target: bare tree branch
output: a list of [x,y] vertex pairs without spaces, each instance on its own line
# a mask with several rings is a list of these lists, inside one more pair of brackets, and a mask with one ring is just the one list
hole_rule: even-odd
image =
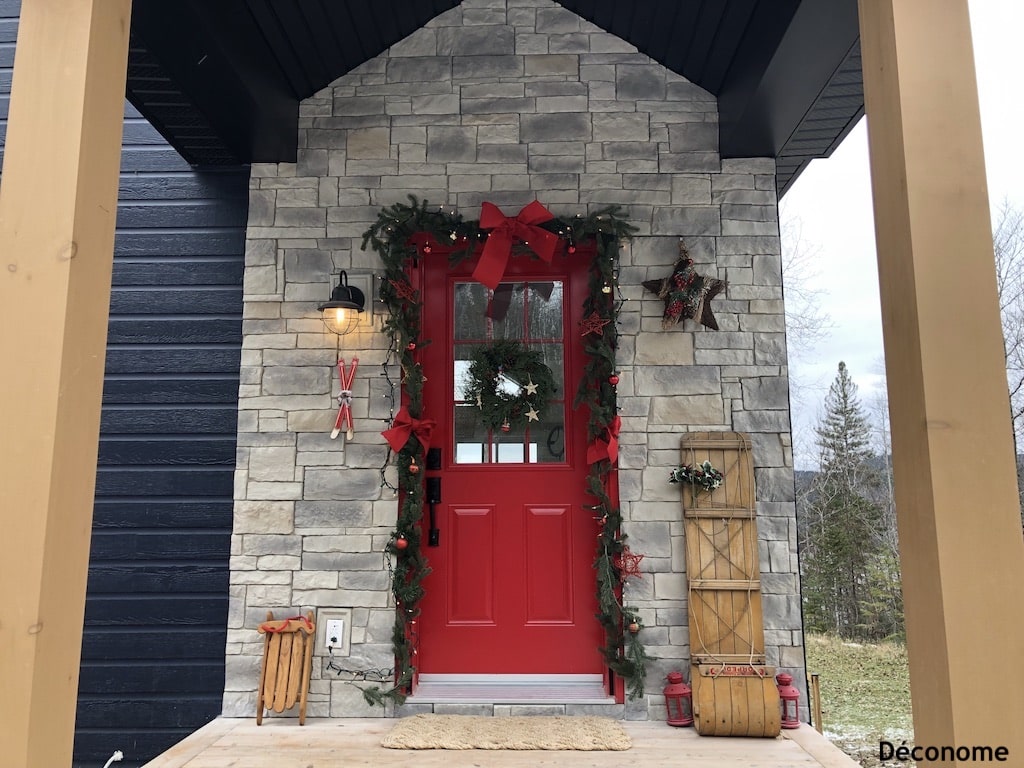
[[820,259],[820,247],[809,243],[802,237],[802,222],[799,218],[785,216],[784,205],[780,211],[781,230],[782,267],[785,296],[785,315],[787,335],[787,347],[791,358],[799,358],[809,355],[816,346],[828,338],[834,325],[829,315],[821,308],[821,291],[812,287],[811,282],[818,274],[817,263]]

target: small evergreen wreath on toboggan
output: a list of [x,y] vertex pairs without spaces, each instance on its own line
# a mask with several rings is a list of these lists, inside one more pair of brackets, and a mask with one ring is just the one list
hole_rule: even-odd
[[713,491],[721,486],[724,480],[723,473],[714,467],[709,460],[696,465],[683,464],[670,471],[669,483],[688,483],[694,486],[699,487],[707,491]]
[[481,422],[492,429],[510,430],[512,426],[523,422],[538,421],[553,396],[555,388],[551,371],[544,363],[540,353],[512,340],[499,340],[489,344],[478,345],[471,356],[467,382],[463,389],[464,398],[481,409]]

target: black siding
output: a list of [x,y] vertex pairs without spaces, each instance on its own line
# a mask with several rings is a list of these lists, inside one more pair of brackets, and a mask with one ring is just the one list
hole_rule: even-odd
[[143,764],[221,713],[223,686],[241,327],[243,254],[247,206],[248,168],[193,171],[129,104],[126,111],[108,347],[76,731],[75,766],[100,766],[116,748],[125,751],[125,766]]
[[[147,762],[220,713],[223,687],[241,325],[243,255],[249,169],[239,167],[194,171],[132,107],[126,104],[111,312],[73,766],[87,768],[103,765],[117,748],[125,753],[124,768]],[[0,0],[0,158],[3,152],[19,2]]]

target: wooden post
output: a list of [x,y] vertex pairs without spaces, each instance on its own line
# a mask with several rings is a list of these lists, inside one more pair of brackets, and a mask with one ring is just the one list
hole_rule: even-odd
[[1007,746],[1012,764],[1024,760],[1024,694],[1024,554],[983,156],[977,90],[966,0],[860,0],[860,22],[895,479],[916,745]]
[[0,559],[0,717],[4,766],[69,766],[71,762],[94,488],[112,261],[131,0],[27,0],[22,2],[0,195],[0,402],[3,411],[3,437],[0,444],[0,525],[5,554]]
[[820,687],[820,678],[818,673],[810,673],[811,693],[811,699],[812,715],[815,729],[820,733],[823,733]]

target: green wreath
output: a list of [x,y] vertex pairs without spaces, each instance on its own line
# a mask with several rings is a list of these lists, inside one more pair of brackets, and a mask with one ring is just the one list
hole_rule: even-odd
[[481,408],[481,422],[492,429],[507,431],[515,424],[539,420],[555,391],[551,370],[544,364],[542,355],[516,341],[498,340],[491,345],[478,345],[470,359],[467,382],[463,389],[465,399]]

